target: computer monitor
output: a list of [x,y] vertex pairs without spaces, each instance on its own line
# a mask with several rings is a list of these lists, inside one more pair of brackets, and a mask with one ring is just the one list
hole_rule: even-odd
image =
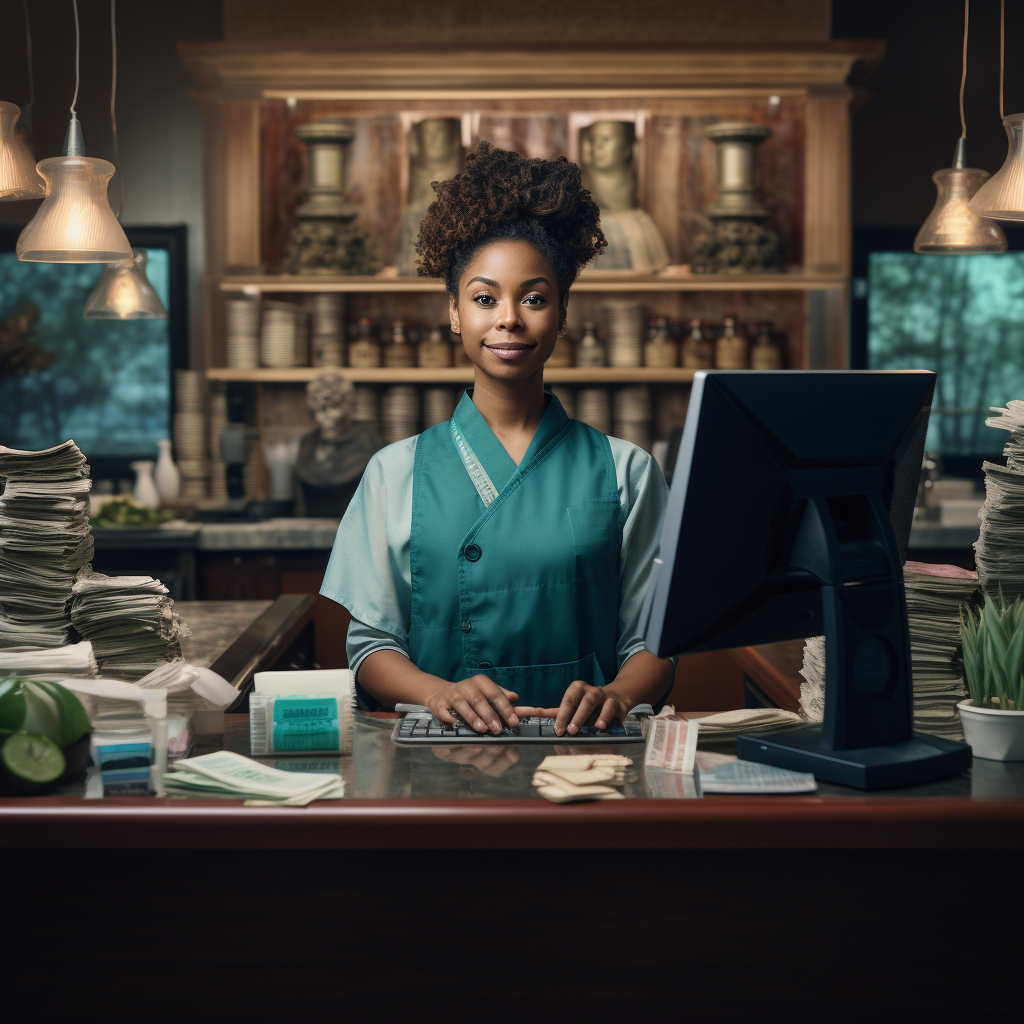
[[930,371],[709,371],[696,373],[661,539],[641,618],[647,649],[659,657],[826,635],[826,705],[823,723],[739,738],[740,758],[814,773],[819,779],[867,788],[881,788],[952,776],[971,765],[969,746],[912,732],[911,661],[902,568],[910,533],[935,377]]

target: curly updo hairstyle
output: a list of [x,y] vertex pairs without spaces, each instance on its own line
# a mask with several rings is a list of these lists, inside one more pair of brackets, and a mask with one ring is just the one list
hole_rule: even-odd
[[580,168],[563,157],[555,161],[525,158],[482,141],[466,160],[465,171],[448,180],[431,184],[436,195],[421,224],[416,249],[419,255],[418,272],[421,276],[444,277],[449,295],[457,298],[459,277],[482,246],[498,241],[524,241],[532,245],[555,271],[562,307],[567,303],[569,290],[581,269],[608,245],[599,223],[599,208],[583,185]]

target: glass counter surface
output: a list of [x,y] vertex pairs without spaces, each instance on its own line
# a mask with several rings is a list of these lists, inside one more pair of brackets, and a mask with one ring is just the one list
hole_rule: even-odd
[[[626,799],[674,799],[737,800],[735,795],[701,795],[693,779],[671,772],[644,769],[644,744],[603,745],[599,748],[570,743],[411,746],[393,744],[391,736],[396,716],[356,713],[352,756],[309,755],[263,756],[252,758],[258,762],[282,770],[340,773],[345,781],[345,800],[534,800],[546,803],[532,784],[533,774],[542,759],[549,754],[596,753],[621,753],[633,759],[622,792]],[[1024,800],[1024,762],[999,762],[975,758],[972,768],[959,776],[924,785],[868,792],[820,782],[816,793],[788,796],[787,800],[807,800],[825,797],[870,799],[915,798],[958,798]],[[195,747],[193,756],[224,748],[249,757],[248,715],[227,715],[223,743]],[[145,795],[140,789],[109,787],[101,793],[94,773],[92,782],[63,788],[59,795],[97,798],[121,795]],[[735,744],[718,743],[708,748],[720,753],[735,753]]]

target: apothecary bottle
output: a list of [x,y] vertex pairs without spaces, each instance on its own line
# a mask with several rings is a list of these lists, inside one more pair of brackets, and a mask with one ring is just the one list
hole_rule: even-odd
[[747,339],[740,333],[736,331],[736,320],[734,314],[730,314],[725,317],[722,335],[716,341],[715,359],[716,367],[720,369],[745,369],[749,367],[749,347]]
[[751,368],[759,370],[777,370],[783,368],[783,354],[781,345],[775,336],[773,323],[769,321],[763,321],[758,326],[758,332],[751,350]]
[[417,353],[419,366],[427,368],[443,368],[452,366],[452,345],[446,338],[443,330],[439,327],[435,327],[430,331],[429,336],[419,343]]
[[644,349],[644,365],[648,367],[661,368],[673,368],[677,366],[679,360],[678,345],[670,333],[668,323],[665,318],[655,318],[651,320],[648,337]]
[[693,318],[690,324],[690,331],[682,346],[682,367],[690,369],[711,369],[713,365],[713,346],[706,327],[699,318]]
[[361,318],[358,323],[355,339],[349,344],[349,365],[353,368],[370,368],[381,367],[381,346],[374,334],[372,321],[368,318]]
[[416,366],[416,350],[407,338],[403,320],[395,320],[392,327],[391,340],[384,346],[383,355],[383,363],[386,368],[410,368]]
[[606,365],[606,356],[604,344],[597,338],[596,325],[593,321],[584,321],[583,326],[583,334],[575,349],[575,364],[579,367],[602,367]]

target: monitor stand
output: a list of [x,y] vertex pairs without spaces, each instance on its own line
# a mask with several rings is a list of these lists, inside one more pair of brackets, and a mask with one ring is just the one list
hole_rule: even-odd
[[972,759],[971,748],[963,743],[914,732],[909,739],[879,745],[844,749],[824,749],[821,744],[822,727],[816,724],[753,735],[740,735],[737,742],[737,755],[741,759],[814,774],[817,780],[870,790],[912,785],[954,776],[970,768]]
[[902,571],[891,523],[877,496],[810,500],[793,546],[791,564],[814,575],[821,583],[822,618],[825,636],[825,710],[823,724],[738,737],[737,754],[744,759],[815,774],[818,779],[869,790],[915,784],[957,775],[971,766],[971,749],[967,744],[913,732],[911,652]]

